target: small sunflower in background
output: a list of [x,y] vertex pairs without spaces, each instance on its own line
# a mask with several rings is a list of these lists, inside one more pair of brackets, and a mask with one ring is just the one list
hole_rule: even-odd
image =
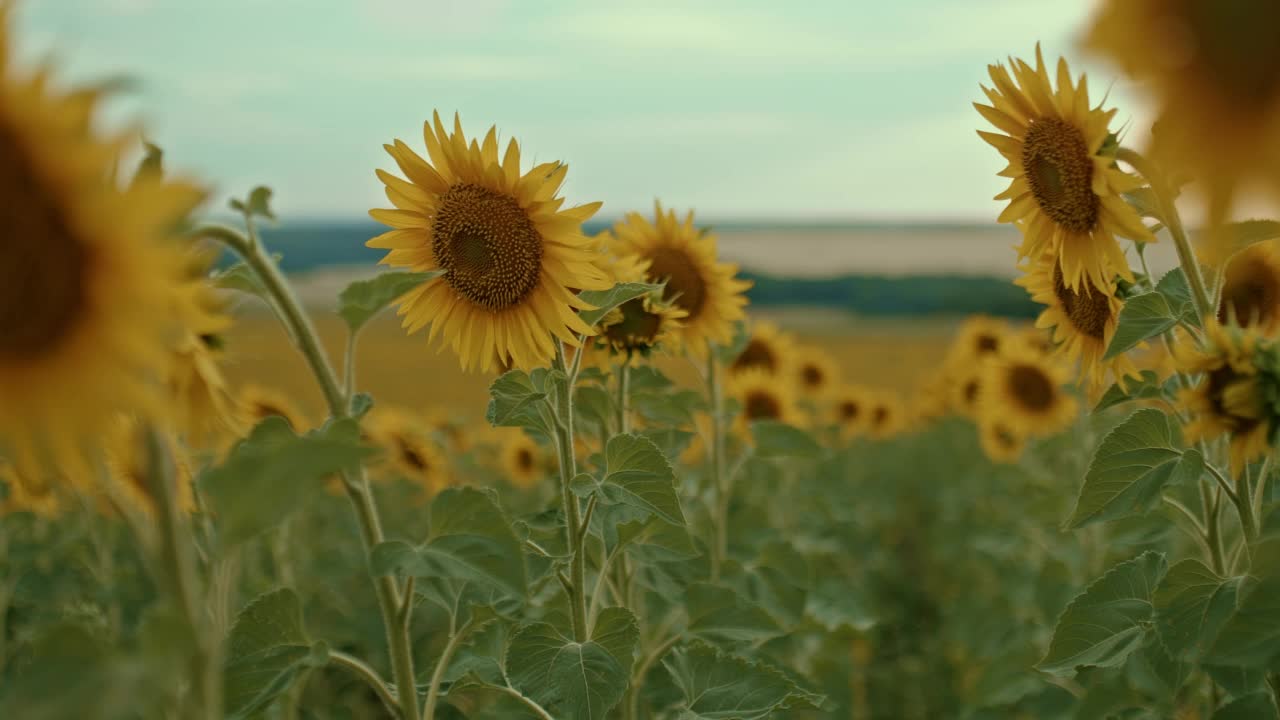
[[736,278],[738,268],[734,264],[718,262],[715,237],[698,229],[693,223],[693,212],[689,211],[681,222],[673,210],[665,210],[655,201],[654,222],[633,211],[613,227],[613,251],[620,256],[634,255],[647,262],[646,277],[651,282],[666,282],[663,297],[685,313],[679,333],[682,346],[695,356],[704,357],[707,343],[726,344],[732,341],[735,323],[744,319],[747,300],[745,293],[752,283]]
[[831,355],[822,349],[814,346],[802,346],[797,353],[792,367],[796,385],[803,394],[811,398],[821,398],[838,386],[840,381],[839,366]]
[[93,87],[55,92],[47,67],[25,75],[13,68],[8,33],[12,3],[0,3],[0,182],[3,261],[0,265],[0,443],[23,473],[40,473],[53,466],[70,467],[75,474],[88,472],[88,453],[121,411],[159,416],[163,408],[162,381],[167,372],[168,350],[180,322],[169,309],[183,281],[175,227],[203,199],[203,193],[187,183],[140,182],[122,189],[112,181],[121,151],[129,145],[122,136],[97,138],[90,127],[103,93]]
[[1021,457],[1026,445],[1026,437],[1016,431],[1012,425],[1004,418],[992,417],[982,418],[978,425],[979,441],[985,455],[994,462],[1001,463],[1014,463]]
[[1207,343],[1203,350],[1189,345],[1178,347],[1178,368],[1188,373],[1204,373],[1196,386],[1180,393],[1180,402],[1194,419],[1184,427],[1188,441],[1211,440],[1223,436],[1229,437],[1230,456],[1233,473],[1239,473],[1248,463],[1268,453],[1272,438],[1280,427],[1280,410],[1268,400],[1280,396],[1280,353],[1273,342],[1264,340],[1255,329],[1226,327],[1210,320],[1205,329]]
[[791,424],[795,424],[799,417],[791,384],[783,379],[774,376],[760,368],[752,368],[735,374],[730,377],[728,385],[728,396],[737,399],[741,406],[737,429],[745,434],[749,433],[751,424],[760,421],[775,421]]
[[869,405],[867,423],[867,432],[871,438],[878,440],[888,439],[902,431],[905,426],[906,416],[900,399],[896,393],[885,391],[875,393]]
[[1068,427],[1076,417],[1078,406],[1076,400],[1067,393],[1064,386],[1069,380],[1069,373],[1065,368],[1040,355],[1032,348],[1010,344],[1002,355],[988,361],[984,366],[978,401],[978,414],[982,422],[991,423],[998,420],[1004,429],[1023,437],[1040,437],[1054,434]]
[[939,419],[947,415],[951,410],[951,389],[953,381],[952,373],[944,369],[940,372],[932,373],[916,388],[911,404],[911,415],[914,423],[923,425]]
[[954,365],[966,365],[993,355],[998,354],[1011,335],[1011,330],[1007,321],[985,315],[973,315],[966,318],[960,326],[948,355],[948,362]]
[[572,291],[608,289],[608,279],[598,266],[598,243],[582,235],[581,224],[596,214],[599,202],[561,210],[563,199],[557,196],[569,168],[558,162],[542,163],[521,174],[519,145],[512,139],[500,159],[496,128],[491,127],[481,143],[468,142],[456,114],[453,133],[447,132],[436,112],[433,123],[424,123],[424,137],[430,163],[401,141],[385,146],[408,181],[381,170],[377,171],[394,209],[371,209],[370,216],[393,229],[366,242],[369,247],[389,250],[381,263],[420,272],[439,270],[444,273],[402,296],[399,311],[410,334],[429,325],[428,342],[440,337],[459,357],[462,368],[488,370],[503,360],[524,371],[551,363],[557,340],[577,346],[577,336],[594,334],[576,313],[590,306]]
[[179,303],[179,312],[184,318],[182,333],[175,345],[168,380],[173,425],[187,444],[196,450],[214,447],[222,438],[242,436],[245,431],[235,410],[235,402],[220,368],[224,353],[224,333],[233,324],[221,300],[206,278],[216,255],[210,251],[194,250],[187,255],[188,289]]
[[241,424],[247,431],[269,417],[277,416],[286,420],[295,434],[300,434],[307,430],[310,426],[306,418],[288,396],[276,390],[253,384],[248,384],[241,387],[236,395],[235,400]]
[[984,379],[984,368],[986,364],[993,356],[988,356],[982,360],[976,360],[953,369],[950,396],[950,407],[956,414],[972,419],[978,417],[979,405]]
[[513,431],[505,434],[499,453],[500,465],[508,481],[515,487],[528,490],[537,486],[546,476],[544,459],[545,451],[523,432]]
[[447,457],[430,437],[426,427],[421,420],[406,410],[379,405],[370,411],[363,424],[368,441],[382,451],[382,461],[378,466],[379,476],[404,479],[417,487],[425,498],[430,499],[451,484],[451,470]]
[[456,453],[466,453],[473,445],[473,437],[465,424],[457,419],[454,414],[449,412],[446,408],[437,406],[426,409],[421,415],[421,422],[426,429],[435,435],[441,445]]
[[[106,459],[105,466],[110,484],[106,491],[106,499],[124,511],[148,518],[157,516],[157,501],[152,488],[146,448],[145,426],[133,417],[120,417],[105,437]],[[188,514],[196,509],[192,468],[176,441],[168,435],[162,435],[161,440],[172,464],[174,489],[178,509]]]
[[0,460],[0,484],[3,488],[4,494],[0,501],[0,517],[14,513],[27,512],[42,518],[51,518],[61,513],[64,503],[57,487],[48,483],[36,485],[23,481],[14,466],[10,463]]
[[1264,335],[1275,335],[1280,329],[1280,248],[1274,240],[1255,244],[1236,254],[1226,265],[1220,303],[1217,316],[1220,323],[1254,327]]
[[873,400],[873,393],[868,389],[860,386],[846,385],[838,389],[834,395],[830,410],[833,423],[839,431],[841,436],[846,439],[865,434],[868,430],[871,407]]
[[1086,46],[1108,56],[1135,80],[1153,89],[1158,108],[1153,143],[1155,154],[1203,179],[1211,201],[1211,214],[1224,218],[1237,185],[1258,178],[1280,191],[1280,19],[1280,5],[1271,0],[1106,0],[1099,8],[1085,39]]
[[1020,59],[1010,59],[1010,69],[1000,65],[988,66],[994,88],[981,87],[992,105],[974,104],[981,115],[1005,134],[978,131],[981,138],[999,151],[1010,164],[999,174],[1012,180],[1009,187],[995,198],[1009,201],[998,221],[1017,224],[1024,237],[1018,256],[1037,258],[1048,251],[1059,259],[1067,287],[1079,291],[1083,282],[1105,291],[1117,274],[1132,282],[1133,277],[1116,236],[1143,243],[1156,240],[1133,207],[1120,194],[1140,188],[1142,182],[1116,167],[1114,157],[1102,151],[1111,136],[1108,126],[1116,111],[1090,106],[1085,75],[1074,84],[1066,61],[1060,58],[1056,70],[1057,90],[1053,86],[1038,45],[1035,68]]
[[794,370],[794,338],[780,330],[777,325],[764,321],[756,321],[751,324],[747,342],[740,353],[729,366],[730,373],[738,373],[750,370],[757,370],[790,381],[789,375]]
[[[600,334],[597,340],[615,352],[630,357],[634,352],[646,357],[657,347],[663,346],[670,350],[677,349],[682,318],[687,317],[687,312],[671,301],[646,295],[628,301],[620,305],[600,321]],[[642,283],[646,281],[649,262],[636,256],[625,256],[617,259],[612,268],[612,274],[616,283]]]
[[1139,375],[1138,369],[1125,353],[1104,361],[1105,352],[1115,333],[1123,303],[1116,295],[1115,283],[1101,290],[1085,283],[1078,291],[1067,286],[1060,266],[1052,255],[1046,254],[1025,268],[1026,274],[1014,282],[1026,289],[1034,301],[1047,306],[1038,317],[1035,324],[1037,328],[1051,328],[1056,355],[1069,365],[1079,364],[1081,386],[1086,388],[1090,397],[1095,397],[1105,387],[1108,371],[1118,380],[1123,377]]

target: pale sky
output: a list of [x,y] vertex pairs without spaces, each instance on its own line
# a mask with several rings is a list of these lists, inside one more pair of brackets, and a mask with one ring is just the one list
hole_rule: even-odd
[[[20,4],[19,43],[28,60],[54,54],[70,79],[130,76],[137,88],[114,106],[112,117],[141,117],[171,166],[203,177],[224,196],[264,182],[276,189],[277,208],[285,218],[363,218],[368,207],[386,205],[374,168],[395,168],[380,146],[398,136],[423,153],[421,127],[433,109],[460,111],[468,134],[481,134],[492,124],[520,141],[529,161],[563,160],[571,166],[565,191],[570,203],[604,200],[601,218],[650,207],[655,196],[709,219],[993,220],[1001,206],[990,198],[1004,187],[999,156],[973,133],[984,124],[972,107],[988,65],[1011,53],[1030,58],[1038,39],[1051,59],[1060,52],[1090,73],[1090,89],[1100,95],[1115,78],[1109,67],[1083,60],[1072,43],[1090,14],[1093,0],[845,0],[790,2],[582,2],[475,0],[25,0]],[[1118,85],[1110,99],[1121,102],[1118,123],[1143,116]]]

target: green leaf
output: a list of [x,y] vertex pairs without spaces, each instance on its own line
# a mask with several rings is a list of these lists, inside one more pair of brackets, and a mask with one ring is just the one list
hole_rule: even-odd
[[667,426],[682,427],[691,426],[694,421],[694,414],[707,408],[703,394],[692,390],[676,390],[665,389],[660,391],[633,392],[631,396],[631,409],[653,426]]
[[1235,610],[1241,578],[1222,578],[1197,559],[1185,559],[1173,565],[1160,583],[1153,598],[1153,603],[1156,610],[1156,629],[1164,646],[1176,657],[1200,658],[1213,642],[1222,626]]
[[605,452],[605,466],[602,477],[595,481],[594,489],[590,486],[591,476],[574,480],[574,490],[580,494],[596,492],[602,501],[611,505],[624,505],[649,514],[655,515],[670,523],[683,526],[685,520],[675,488],[674,472],[670,463],[660,449],[649,439],[637,434],[620,434],[609,439]]
[[264,420],[254,428],[249,437],[237,444],[222,464],[206,472],[201,483],[218,526],[220,542],[228,547],[244,541],[277,524],[290,513],[324,491],[322,486],[325,479],[356,464],[372,452],[361,444],[357,422],[351,418],[331,422],[303,436],[296,436],[286,420],[274,415]]
[[374,407],[374,398],[368,393],[361,392],[354,395],[351,401],[350,408],[351,416],[357,419],[361,419]]
[[672,463],[676,463],[682,454],[687,450],[696,434],[692,432],[669,427],[661,427],[659,428],[646,428],[641,434],[655,443]]
[[626,302],[653,292],[660,292],[664,287],[659,284],[631,283],[620,283],[607,290],[595,291],[584,291],[579,294],[580,299],[594,307],[594,309],[580,311],[579,316],[588,326],[593,326],[611,311]]
[[1104,360],[1109,360],[1127,351],[1140,343],[1175,327],[1178,322],[1178,317],[1164,296],[1157,292],[1150,292],[1128,299],[1122,308],[1114,336],[1104,355]]
[[637,619],[631,611],[622,607],[610,607],[602,610],[596,620],[592,633],[592,641],[604,648],[618,663],[626,677],[630,676],[639,637],[639,628]]
[[1200,665],[1211,679],[1232,695],[1238,696],[1247,694],[1263,688],[1268,673],[1267,669],[1252,669],[1233,666],[1208,664]]
[[1122,194],[1123,198],[1142,216],[1158,220],[1163,223],[1165,221],[1159,209],[1160,205],[1155,194],[1150,187],[1142,187]]
[[407,293],[442,274],[442,270],[421,273],[407,272],[383,272],[371,279],[355,281],[340,292],[338,314],[345,320],[351,332],[356,332],[366,323],[384,309],[401,298]]
[[224,688],[226,709],[229,716],[235,718],[247,718],[268,705],[281,694],[287,691],[302,670],[328,660],[323,643],[312,643],[304,629],[300,604],[297,595],[286,587],[258,597],[240,612],[229,636],[227,659],[224,672]]
[[434,499],[430,508],[430,532],[427,542],[417,547],[398,541],[383,542],[372,549],[370,564],[374,574],[396,574],[430,578],[443,578],[480,583],[516,597],[524,596],[526,577],[522,545],[498,503],[494,491],[469,487],[446,489]]
[[1095,453],[1073,512],[1067,524],[1071,528],[1079,528],[1095,522],[1115,519],[1146,510],[1157,502],[1166,484],[1198,480],[1204,468],[1203,458],[1197,450],[1180,450],[1175,444],[1174,429],[1167,415],[1159,409],[1148,408],[1137,411],[1107,435]]
[[774,421],[756,421],[751,427],[755,444],[755,454],[762,457],[795,457],[812,458],[821,454],[821,447],[809,433],[787,424]]
[[231,199],[229,204],[232,209],[248,216],[260,216],[272,220],[276,219],[270,207],[270,203],[273,193],[269,187],[259,186],[253,189],[246,200]]
[[[512,637],[507,652],[505,664],[511,685],[539,703],[558,719],[571,720],[603,720],[609,711],[622,698],[629,680],[628,674],[608,647],[593,639],[585,643],[578,643],[564,637],[549,623],[536,623],[523,628]],[[611,634],[606,639],[613,643],[612,650],[620,650],[622,638]]]
[[617,526],[618,545],[624,545],[629,552],[646,561],[658,562],[687,560],[697,557],[699,553],[686,527],[670,523],[655,515],[650,515],[647,520],[624,522]]
[[783,631],[777,621],[763,608],[747,599],[735,590],[721,585],[700,582],[691,584],[686,591],[686,604],[689,617],[689,631],[715,641],[736,642],[754,642],[766,640],[780,635]]
[[498,377],[490,386],[490,400],[485,417],[490,424],[496,427],[517,427],[534,429],[546,434],[551,434],[551,425],[550,418],[544,414],[539,402],[547,398],[547,392],[536,387],[531,377],[523,371],[513,370]]
[[1163,276],[1156,285],[1156,291],[1163,295],[1174,314],[1181,322],[1200,328],[1200,320],[1194,302],[1190,288],[1182,268],[1174,268]]
[[1057,675],[1071,674],[1079,667],[1119,667],[1132,651],[1140,647],[1145,639],[1146,627],[1153,615],[1152,594],[1165,573],[1167,566],[1163,554],[1148,552],[1136,558],[1116,565],[1071,602],[1058,620],[1048,652],[1036,667],[1041,671]]
[[[1231,256],[1253,244],[1280,238],[1280,222],[1272,220],[1248,220],[1239,222],[1227,223],[1221,230],[1221,237],[1225,242],[1224,253],[1215,253],[1225,261]],[[1208,243],[1208,229],[1193,234],[1196,243]]]
[[850,587],[847,581],[836,578],[821,578],[806,598],[806,613],[830,632],[834,632],[842,628],[848,628],[865,633],[877,624],[877,619],[869,608],[871,604],[866,598],[864,593],[859,587]]
[[802,689],[785,674],[770,665],[730,654],[701,643],[694,643],[686,648],[674,648],[662,662],[683,696],[683,712],[678,716],[684,720],[761,720],[772,717],[786,717],[791,715],[776,715],[785,711],[817,709],[822,699]]
[[1235,699],[1217,709],[1212,716],[1210,720],[1276,720],[1280,717],[1270,693],[1266,692],[1256,692]]
[[241,260],[214,275],[212,281],[216,287],[232,290],[252,295],[265,301],[269,301],[269,291],[249,266]]
[[1239,589],[1236,610],[1223,626],[1206,658],[1206,662],[1255,669],[1274,669],[1274,664],[1280,657],[1280,538],[1272,537],[1258,543],[1252,550],[1253,562],[1250,572],[1250,580]]
[[1161,398],[1165,393],[1167,383],[1161,381],[1154,370],[1142,370],[1140,379],[1128,378],[1122,378],[1111,386],[1103,395],[1094,408],[1094,412],[1099,412],[1126,402],[1143,399]]

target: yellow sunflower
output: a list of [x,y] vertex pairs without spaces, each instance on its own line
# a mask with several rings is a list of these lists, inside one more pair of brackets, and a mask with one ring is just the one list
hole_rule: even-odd
[[23,482],[15,467],[10,463],[0,460],[0,483],[4,488],[4,496],[0,504],[0,517],[17,512],[28,512],[41,517],[48,518],[58,515],[63,507],[63,501],[56,486],[46,483],[35,485]]
[[240,388],[236,398],[240,423],[243,428],[248,430],[269,417],[276,416],[282,417],[288,422],[295,433],[302,433],[308,429],[309,425],[305,417],[297,408],[291,399],[279,391],[257,385],[249,384]]
[[544,451],[524,433],[515,431],[505,434],[500,450],[500,465],[508,481],[515,487],[527,490],[537,486],[545,476],[543,459]]
[[179,183],[140,182],[123,189],[112,184],[112,172],[127,142],[124,137],[98,138],[90,129],[102,93],[92,89],[54,91],[47,69],[23,76],[12,67],[7,32],[11,3],[0,4],[0,182],[3,261],[0,270],[0,443],[25,472],[55,464],[86,469],[86,452],[121,411],[159,415],[163,402],[161,388],[178,320],[169,309],[183,281],[174,227],[203,197],[194,187]]
[[831,355],[822,349],[814,346],[802,346],[797,352],[793,366],[796,383],[802,393],[812,398],[821,398],[839,384],[839,366]]
[[184,318],[182,333],[174,349],[168,379],[172,423],[190,447],[202,449],[215,446],[220,439],[242,435],[244,431],[235,408],[235,403],[220,366],[224,352],[224,334],[232,322],[221,299],[207,280],[207,273],[214,257],[212,253],[196,251],[189,254],[188,262],[189,282],[187,296],[180,300],[179,314]]
[[1003,354],[985,363],[978,399],[978,413],[984,422],[993,423],[998,420],[1003,428],[1022,436],[1044,436],[1051,435],[1069,426],[1076,417],[1078,403],[1062,387],[1070,379],[1067,370],[1024,346],[1010,345]]
[[901,401],[895,393],[884,391],[874,393],[869,406],[867,422],[867,433],[874,439],[881,440],[886,439],[901,432],[905,427],[906,418]]
[[728,396],[737,399],[741,406],[737,429],[744,433],[748,432],[753,422],[771,420],[795,425],[799,417],[790,382],[785,379],[773,376],[761,368],[756,367],[741,371],[730,377],[728,385]]
[[383,461],[378,465],[379,475],[407,480],[420,489],[423,496],[429,499],[451,484],[451,472],[447,458],[430,437],[427,429],[420,419],[403,409],[386,406],[376,406],[365,418],[363,424],[368,440],[383,452]]
[[678,220],[673,210],[664,211],[660,203],[655,202],[655,219],[652,223],[638,213],[629,213],[613,229],[613,251],[620,256],[634,255],[648,262],[647,277],[652,282],[666,282],[663,298],[686,313],[678,334],[687,350],[697,356],[704,357],[707,343],[725,344],[733,339],[734,324],[745,317],[746,291],[752,284],[736,278],[737,265],[717,262],[716,241],[714,235],[702,232],[693,225],[693,211],[688,212],[683,221]]
[[1263,335],[1275,335],[1280,329],[1280,249],[1274,241],[1253,244],[1235,255],[1229,262],[1225,270],[1222,298],[1217,314],[1220,322],[1256,327]]
[[409,180],[378,170],[394,209],[373,209],[369,215],[394,229],[368,241],[367,246],[389,250],[382,263],[421,272],[441,270],[443,274],[401,297],[399,311],[410,334],[430,325],[428,342],[438,336],[458,354],[463,369],[488,369],[503,360],[525,370],[550,363],[556,340],[577,346],[577,336],[594,334],[575,312],[591,307],[572,291],[609,288],[608,279],[598,266],[597,244],[582,235],[581,224],[597,212],[600,202],[562,210],[563,198],[556,197],[569,169],[558,161],[540,164],[521,175],[519,146],[512,139],[500,160],[496,128],[490,128],[482,143],[468,142],[456,114],[453,133],[448,133],[436,112],[433,123],[423,124],[429,163],[399,140],[385,148]]
[[1139,376],[1138,369],[1124,353],[1104,362],[1104,354],[1114,335],[1123,303],[1116,295],[1116,287],[1114,283],[1101,290],[1087,284],[1076,291],[1067,287],[1061,268],[1052,255],[1047,254],[1024,268],[1027,273],[1014,282],[1026,289],[1034,301],[1047,306],[1038,317],[1035,324],[1037,328],[1051,328],[1057,355],[1070,365],[1079,363],[1080,385],[1086,388],[1090,397],[1095,397],[1106,385],[1108,371],[1117,379],[1127,376]]
[[916,388],[911,404],[911,416],[913,424],[924,425],[947,415],[951,410],[951,389],[954,380],[951,372],[944,368],[931,374]]
[[860,386],[847,385],[840,388],[834,396],[831,406],[832,420],[843,438],[849,438],[865,434],[869,426],[871,406],[874,400],[872,391]]
[[1280,191],[1280,36],[1280,5],[1271,0],[1109,0],[1102,4],[1086,37],[1086,45],[1109,56],[1131,76],[1153,90],[1158,104],[1156,130],[1152,138],[1158,155],[1167,156],[1176,166],[1188,169],[1205,182],[1220,218],[1225,214],[1235,187],[1244,180],[1261,179]]
[[758,321],[751,324],[749,339],[741,352],[730,365],[729,370],[732,374],[754,369],[759,369],[767,374],[788,379],[793,369],[795,339],[788,334],[781,331],[775,324],[764,321]]
[[[149,517],[155,517],[157,510],[149,473],[144,434],[145,426],[133,417],[119,417],[105,438],[105,465],[110,483],[106,491],[107,498],[123,509]],[[192,468],[177,442],[171,437],[166,435],[161,438],[174,469],[173,481],[179,510],[190,513],[196,509]]]
[[986,360],[976,361],[964,366],[959,366],[953,370],[950,388],[950,407],[958,415],[975,420],[979,414],[979,401],[981,397],[985,378],[984,369],[991,356],[987,356]]
[[991,461],[999,463],[1014,463],[1020,458],[1026,444],[1026,437],[1016,431],[1012,425],[1006,419],[997,417],[984,417],[978,424],[979,440],[984,453]]
[[948,355],[948,362],[954,366],[966,366],[1000,352],[1002,345],[1007,342],[1011,332],[1008,321],[984,315],[973,315],[966,318],[959,328]]
[[[672,349],[678,347],[680,323],[689,314],[672,301],[648,295],[625,302],[600,321],[599,341],[618,353],[629,355],[636,353],[646,356],[656,347],[663,346]],[[617,283],[645,282],[651,262],[636,256],[626,256],[617,259],[612,269],[613,278]]]
[[1074,85],[1066,60],[1060,59],[1057,68],[1057,90],[1053,87],[1038,45],[1034,69],[1021,59],[1010,59],[1011,70],[1001,65],[988,66],[995,88],[982,88],[992,105],[974,104],[980,114],[1005,134],[978,131],[980,136],[1003,155],[1010,165],[999,174],[1011,179],[1011,185],[995,199],[1010,201],[998,221],[1017,224],[1024,237],[1019,256],[1036,258],[1049,251],[1060,259],[1067,287],[1079,291],[1082,281],[1104,290],[1117,274],[1132,282],[1133,278],[1116,236],[1144,243],[1156,240],[1136,212],[1120,195],[1142,186],[1139,180],[1116,167],[1114,158],[1100,152],[1110,135],[1108,126],[1116,111],[1090,107],[1086,77]]
[[1207,346],[1201,350],[1189,345],[1179,347],[1177,360],[1181,371],[1204,374],[1195,387],[1180,393],[1181,403],[1194,417],[1184,430],[1188,441],[1210,440],[1225,435],[1229,437],[1231,466],[1234,474],[1240,472],[1247,463],[1262,456],[1269,450],[1271,435],[1279,420],[1267,408],[1263,381],[1273,389],[1280,380],[1259,366],[1263,340],[1255,328],[1227,328],[1211,320],[1206,326]]
[[473,439],[467,427],[455,415],[442,407],[432,407],[422,413],[421,419],[425,427],[437,437],[450,450],[457,453],[465,453],[472,447]]

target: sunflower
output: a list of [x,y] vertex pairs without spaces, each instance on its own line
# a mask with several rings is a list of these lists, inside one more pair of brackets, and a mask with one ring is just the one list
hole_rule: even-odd
[[542,449],[524,433],[514,431],[506,434],[500,448],[500,464],[508,481],[515,487],[528,490],[536,487],[539,481],[545,477]]
[[220,365],[224,351],[224,333],[232,324],[221,300],[207,280],[207,272],[214,257],[212,253],[197,250],[190,253],[188,260],[189,283],[186,297],[181,299],[179,313],[184,319],[182,333],[173,351],[168,380],[172,419],[175,427],[191,447],[199,449],[213,446],[222,438],[238,436],[244,434],[228,386],[222,374]]
[[1010,59],[1011,71],[1002,65],[988,66],[995,88],[982,88],[992,105],[974,104],[978,111],[1004,134],[979,131],[979,135],[1003,155],[1010,165],[999,174],[1011,179],[1011,185],[995,199],[1010,201],[998,221],[1016,223],[1024,235],[1019,257],[1037,257],[1049,251],[1060,259],[1067,287],[1079,291],[1082,281],[1102,290],[1109,286],[1117,273],[1129,281],[1134,279],[1115,236],[1145,243],[1156,240],[1121,194],[1141,187],[1140,181],[1116,167],[1113,156],[1101,152],[1110,135],[1108,125],[1116,111],[1090,107],[1086,77],[1074,85],[1066,61],[1059,59],[1055,92],[1038,45],[1035,69],[1020,59]]
[[978,413],[984,422],[993,423],[998,421],[1002,428],[1022,436],[1050,436],[1070,425],[1077,413],[1077,402],[1062,389],[1069,377],[1066,369],[1055,363],[1038,355],[1033,349],[1023,346],[1012,345],[1000,356],[985,363],[978,400]]
[[284,418],[289,424],[295,433],[301,433],[309,427],[305,418],[290,399],[281,392],[261,386],[249,384],[241,387],[236,397],[240,422],[246,428],[251,428],[269,417],[276,416]]
[[821,398],[839,384],[839,367],[832,356],[820,348],[811,346],[802,346],[797,350],[793,368],[795,380],[802,393],[812,398]]
[[[107,433],[105,445],[105,463],[109,484],[105,493],[108,499],[123,509],[153,518],[157,511],[147,463],[145,434],[146,427],[137,418],[121,416]],[[196,509],[192,468],[175,440],[169,436],[162,436],[161,440],[175,471],[173,480],[179,510],[190,513]]]
[[421,420],[405,410],[386,406],[377,406],[363,420],[368,441],[383,451],[383,461],[378,469],[383,477],[396,477],[409,481],[419,488],[427,498],[433,497],[450,484],[451,475],[448,460],[429,436],[428,430]]
[[47,518],[55,516],[62,510],[63,502],[57,487],[47,483],[36,485],[24,482],[13,465],[0,460],[0,483],[4,488],[5,495],[0,503],[0,517],[17,512],[28,512],[34,515]]
[[867,427],[868,434],[874,439],[881,440],[886,439],[900,432],[905,426],[905,414],[900,400],[896,394],[889,392],[877,392],[873,396],[868,408]]
[[1009,325],[1006,321],[984,315],[973,315],[966,318],[959,328],[948,355],[948,363],[954,366],[966,366],[1000,352],[1002,345],[1006,343],[1011,333]]
[[444,407],[430,407],[422,413],[421,420],[424,426],[445,446],[454,453],[465,453],[472,447],[473,439],[466,426]]
[[1122,354],[1110,360],[1104,360],[1104,354],[1114,335],[1123,303],[1116,295],[1115,283],[1101,290],[1086,284],[1078,291],[1068,288],[1060,266],[1052,255],[1045,254],[1036,262],[1024,267],[1026,274],[1014,282],[1026,289],[1034,301],[1047,306],[1038,317],[1035,324],[1037,328],[1051,328],[1056,354],[1069,364],[1079,363],[1080,385],[1088,390],[1090,397],[1096,396],[1104,387],[1108,370],[1117,380],[1126,376],[1138,376],[1139,372],[1131,360]]
[[610,284],[597,264],[597,244],[582,235],[581,224],[596,214],[600,202],[561,210],[564,200],[556,196],[567,174],[567,166],[557,162],[542,163],[520,174],[520,149],[513,139],[500,160],[495,127],[489,130],[482,143],[467,140],[456,114],[453,133],[448,133],[436,112],[432,123],[424,123],[424,137],[430,163],[399,140],[385,147],[408,181],[381,170],[377,172],[395,209],[373,209],[369,215],[394,229],[367,241],[369,247],[389,250],[382,263],[422,272],[439,270],[442,274],[402,296],[399,311],[410,334],[430,325],[428,342],[438,337],[458,354],[464,370],[489,368],[504,360],[525,371],[552,361],[556,339],[577,346],[578,336],[594,334],[575,311],[591,307],[571,290],[603,290]]
[[[678,332],[683,318],[688,314],[674,302],[660,297],[645,295],[623,303],[601,320],[599,341],[616,352],[629,356],[635,352],[647,357],[655,347],[672,345],[678,343]],[[646,281],[650,261],[642,259],[638,256],[626,256],[618,259],[611,268],[611,274],[617,283],[642,283]]]
[[172,234],[176,225],[203,197],[194,187],[180,183],[139,182],[123,189],[112,183],[112,171],[127,143],[124,137],[98,138],[90,129],[102,93],[91,88],[62,93],[53,90],[47,69],[21,78],[10,64],[7,30],[12,3],[0,1],[0,182],[3,261],[0,266],[0,443],[26,474],[55,464],[87,472],[87,450],[122,410],[158,416],[163,404],[161,388],[178,319],[168,310],[182,283],[180,254]]
[[835,395],[831,407],[832,420],[844,439],[864,434],[868,428],[871,406],[874,399],[870,390],[859,386],[847,385],[840,388]]
[[1019,459],[1026,445],[1026,437],[1017,432],[1006,419],[997,417],[984,417],[978,424],[979,440],[984,453],[991,461],[999,463],[1014,463]]
[[1157,99],[1157,124],[1153,137],[1156,153],[1169,158],[1177,167],[1188,169],[1205,182],[1220,215],[1226,214],[1235,186],[1245,179],[1261,178],[1280,190],[1280,19],[1280,4],[1267,0],[1109,0],[1101,6],[1085,39],[1086,45],[1109,56],[1132,77],[1152,89]]
[[686,348],[696,356],[703,356],[707,343],[726,344],[733,339],[734,324],[745,318],[746,292],[752,283],[735,278],[737,265],[717,262],[715,235],[699,231],[693,224],[693,212],[689,211],[681,223],[672,209],[664,211],[660,203],[655,202],[654,223],[633,211],[613,227],[612,250],[619,256],[634,255],[649,263],[646,273],[650,282],[666,282],[663,298],[686,313],[678,334]]
[[759,421],[776,421],[790,424],[795,423],[799,416],[792,393],[791,384],[783,379],[773,376],[761,368],[751,368],[737,373],[730,377],[728,385],[728,396],[736,399],[742,405],[738,423],[738,430],[745,433],[749,430],[752,423]]
[[1274,241],[1253,244],[1234,256],[1226,266],[1222,291],[1222,298],[1217,315],[1220,322],[1256,327],[1263,335],[1275,335],[1280,329],[1280,249]]
[[1255,328],[1227,328],[1212,320],[1205,326],[1207,345],[1201,350],[1188,345],[1179,348],[1177,361],[1181,370],[1190,373],[1204,373],[1198,385],[1179,394],[1182,403],[1194,419],[1184,427],[1188,441],[1210,440],[1225,435],[1229,437],[1231,465],[1234,473],[1240,472],[1247,463],[1265,454],[1280,423],[1277,411],[1266,399],[1276,397],[1280,384],[1280,365],[1276,348],[1270,341],[1264,341]]
[[982,394],[982,388],[985,377],[984,369],[987,361],[979,361],[968,365],[958,367],[953,371],[950,389],[949,406],[958,415],[973,419],[977,418],[979,413],[979,401]]
[[747,342],[739,354],[730,365],[729,370],[732,374],[754,369],[758,369],[769,375],[786,378],[793,370],[794,353],[792,349],[795,343],[794,338],[783,332],[773,323],[758,321],[751,325]]

